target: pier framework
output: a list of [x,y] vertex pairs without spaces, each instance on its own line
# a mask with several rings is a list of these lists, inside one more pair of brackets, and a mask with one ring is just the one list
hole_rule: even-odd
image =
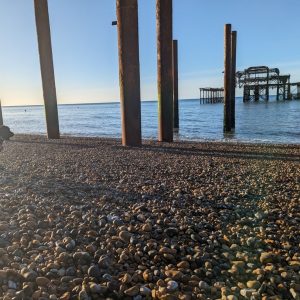
[[200,88],[200,104],[209,103],[223,103],[224,101],[224,88],[214,88],[209,87],[205,88]]
[[[256,102],[261,100],[268,101],[270,96],[270,90],[276,90],[276,100],[289,100],[300,97],[298,91],[300,87],[300,83],[291,83],[290,79],[290,75],[281,75],[279,68],[270,68],[266,66],[258,66],[256,67],[251,67],[242,71],[236,72],[237,81],[240,88],[244,87],[243,88],[243,101],[246,102],[254,101]],[[292,86],[297,86],[297,93],[294,95],[291,90]]]

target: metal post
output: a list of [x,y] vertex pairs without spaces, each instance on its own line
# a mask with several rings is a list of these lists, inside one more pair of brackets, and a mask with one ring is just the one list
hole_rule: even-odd
[[140,84],[139,44],[138,37],[138,7],[137,0],[117,0],[116,4],[117,14],[118,42],[119,58],[119,75],[120,91],[121,107],[122,129],[122,144],[125,146],[137,146],[141,145],[141,107]]
[[178,93],[178,42],[177,40],[173,40],[173,91],[173,107],[174,111],[173,115],[174,119],[173,124],[174,129],[179,129],[179,112]]
[[266,101],[269,101],[269,89],[270,91],[269,82],[270,73],[269,75],[269,70],[268,68],[267,76],[266,91]]
[[172,58],[172,26],[173,28],[172,19],[172,0],[156,0],[157,35],[157,50],[158,72],[158,99],[159,121],[159,141],[166,142],[173,142],[173,93]]
[[46,121],[48,137],[50,139],[58,139],[60,136],[59,129],[59,125],[57,103],[55,80],[52,51],[51,38],[50,26],[48,8],[48,4],[47,0],[34,0],[35,13],[38,43],[40,61],[41,73],[43,87],[43,91],[45,107]]
[[4,125],[2,111],[1,98],[0,101],[0,126]]
[[225,52],[224,61],[224,132],[228,132],[231,131],[231,92],[230,94],[231,88],[231,35],[231,24],[226,24],[224,30],[225,37],[224,42],[224,47]]
[[291,85],[289,81],[288,83],[288,92],[287,99],[290,100],[292,99],[291,92]]
[[199,92],[200,90],[200,105],[201,103],[202,95],[202,91],[200,87]]
[[232,31],[231,40],[231,86],[231,128],[235,129],[235,101],[236,93],[235,95],[236,81],[236,51],[237,37],[237,33],[236,31]]

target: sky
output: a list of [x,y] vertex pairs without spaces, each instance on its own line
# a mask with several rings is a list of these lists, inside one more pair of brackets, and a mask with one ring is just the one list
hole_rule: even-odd
[[[173,35],[179,44],[179,97],[183,99],[199,97],[199,87],[223,87],[222,75],[224,56],[224,23],[231,23],[234,30],[238,30],[237,69],[242,70],[251,66],[265,65],[280,68],[281,72],[291,74],[292,81],[300,81],[300,41],[299,36],[300,20],[299,16],[300,0],[173,0]],[[57,91],[58,103],[84,103],[118,101],[119,92],[117,38],[116,27],[110,25],[116,18],[115,0],[48,0]],[[43,104],[43,100],[34,12],[33,0],[0,0],[0,96],[3,105],[22,105]],[[155,0],[139,0],[139,26],[141,89],[142,100],[157,100],[157,80]]]

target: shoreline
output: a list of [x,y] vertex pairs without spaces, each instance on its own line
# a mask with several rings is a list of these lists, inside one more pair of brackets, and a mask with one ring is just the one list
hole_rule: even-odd
[[[174,145],[183,144],[191,144],[195,145],[208,144],[236,145],[246,146],[251,147],[251,146],[256,147],[270,147],[270,148],[274,147],[278,148],[282,147],[287,148],[300,148],[300,143],[285,143],[271,142],[267,141],[263,142],[255,140],[252,141],[233,139],[228,138],[228,140],[222,139],[224,140],[212,139],[197,139],[199,140],[193,139],[174,139],[174,143],[168,143],[158,142],[156,138],[142,138],[142,146],[150,143],[165,144],[176,144]],[[110,140],[118,142],[121,142],[121,137],[113,136],[99,136],[77,135],[65,134],[61,133],[61,139],[80,139],[103,140]],[[25,134],[27,133],[18,133],[14,136],[23,137],[21,136],[28,137],[36,137],[47,138],[47,134],[33,133]]]
[[16,135],[12,140],[4,143],[4,149],[0,154],[0,293],[0,299],[109,299],[251,299],[297,299],[300,295],[300,255],[299,251],[300,235],[300,145],[237,144],[217,142],[187,142],[164,143],[146,140],[141,148],[122,147],[120,139],[75,137],[64,137],[59,140],[47,140],[45,136]]

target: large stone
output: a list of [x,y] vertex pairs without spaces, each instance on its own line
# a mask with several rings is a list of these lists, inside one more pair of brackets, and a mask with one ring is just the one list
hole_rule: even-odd
[[10,131],[9,127],[3,125],[1,126],[0,127],[0,139],[4,140],[8,140],[13,136],[15,135]]

